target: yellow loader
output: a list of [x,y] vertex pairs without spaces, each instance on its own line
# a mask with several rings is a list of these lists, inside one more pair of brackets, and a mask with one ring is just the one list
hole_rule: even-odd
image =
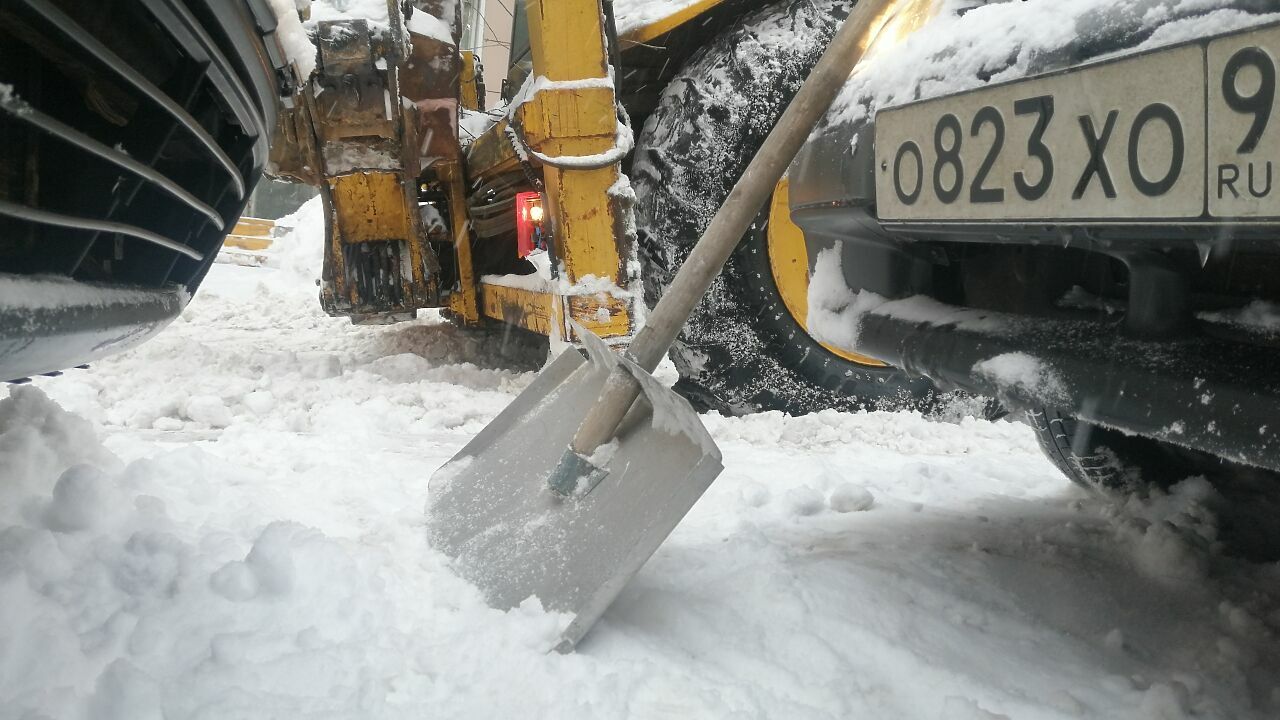
[[[328,218],[320,301],[327,312],[365,324],[410,319],[421,308],[439,308],[464,326],[504,324],[559,339],[575,340],[575,322],[616,346],[633,338],[646,306],[657,303],[678,267],[850,9],[848,0],[762,2],[734,0],[664,3],[545,0],[513,3],[512,57],[504,107],[480,111],[475,53],[458,47],[461,22],[455,2],[389,2],[388,27],[357,19],[314,22],[309,26],[318,51],[315,71],[278,122],[269,172],[319,187]],[[806,333],[808,263],[803,236],[787,215],[787,184],[783,182],[671,352],[682,379],[677,389],[698,406],[735,414],[763,410],[807,411],[827,407],[924,407],[933,400],[932,388],[868,357],[822,344]],[[904,0],[893,5],[899,31],[921,24],[933,10],[933,1]]]

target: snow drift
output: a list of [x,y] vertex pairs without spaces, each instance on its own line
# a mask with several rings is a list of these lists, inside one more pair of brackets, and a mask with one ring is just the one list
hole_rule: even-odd
[[[321,314],[306,270],[217,266],[180,320],[152,342],[91,369],[8,389],[0,403],[0,718],[764,717],[845,718],[1269,718],[1280,712],[1280,572],[1225,555],[1209,487],[1197,480],[1118,506],[1079,494],[1041,458],[1029,430],[1014,423],[932,422],[911,413],[703,416],[725,455],[727,469],[573,656],[546,655],[561,621],[531,600],[508,614],[490,610],[429,545],[422,513],[429,476],[524,387],[546,350],[522,348],[513,336],[463,334],[427,312],[414,324],[361,328]],[[317,227],[299,221],[295,251],[320,246]]]

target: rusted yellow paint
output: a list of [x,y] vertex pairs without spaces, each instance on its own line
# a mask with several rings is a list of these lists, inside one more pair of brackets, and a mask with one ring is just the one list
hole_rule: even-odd
[[462,107],[471,110],[479,110],[479,97],[477,79],[475,53],[471,51],[461,51],[461,72],[459,80],[460,92],[460,103]]
[[[608,279],[621,288],[627,283],[623,259],[635,252],[624,232],[627,209],[608,193],[621,178],[617,164],[595,169],[541,167],[556,256],[570,285],[590,276]],[[538,154],[558,158],[593,156],[613,149],[618,131],[614,92],[608,87],[552,88],[541,89],[516,109],[516,121],[524,142]],[[534,74],[555,81],[607,78],[607,59],[598,0],[529,0],[528,11]],[[479,312],[486,317],[517,325],[536,332],[567,338],[566,315],[603,337],[619,338],[631,335],[633,314],[629,298],[553,294],[484,284],[480,285]],[[506,122],[500,122],[473,142],[468,153],[468,174],[473,182],[520,169],[520,162],[511,145]],[[450,297],[450,308],[460,313],[464,300],[456,294]],[[531,165],[542,165],[534,156]]]
[[553,294],[518,288],[482,283],[480,293],[480,306],[483,316],[547,336],[564,337],[561,298]]
[[566,297],[570,317],[580,325],[602,338],[620,338],[628,336],[632,328],[630,309],[625,301],[606,296],[596,295],[577,295]]
[[224,246],[254,252],[265,250],[271,246],[272,242],[271,234],[276,224],[273,220],[248,217],[241,217],[224,241]]
[[[785,178],[776,186],[771,202],[767,234],[768,256],[773,278],[784,305],[794,320],[807,332],[809,273],[809,262],[803,232],[791,219],[789,208],[789,181]],[[858,364],[876,367],[887,367],[884,363],[870,357],[847,351],[819,341],[823,348],[842,358]]]
[[244,237],[268,237],[275,226],[275,220],[248,217],[241,217],[237,222],[231,233],[233,235]]
[[[344,245],[380,241],[401,241],[407,253],[409,275],[399,277],[404,299],[404,307],[369,309],[378,312],[403,312],[428,306],[434,280],[427,275],[423,244],[418,236],[417,223],[416,186],[404,183],[397,172],[362,172],[328,178],[325,205],[330,220],[326,224],[326,257],[328,265],[324,274],[325,280],[332,282],[332,297],[327,298],[328,306],[338,307],[337,298],[356,312],[364,312],[363,307],[368,300],[360,297],[357,288],[348,286],[343,249]],[[322,292],[330,293],[327,287]]]
[[227,235],[224,241],[224,246],[234,248],[250,251],[260,251],[268,249],[272,243],[272,239],[268,237],[256,236],[248,236],[237,234]]
[[614,146],[617,124],[613,90],[609,88],[580,88],[576,89],[546,89],[535,94],[531,100],[521,105],[518,111],[525,138],[529,145],[543,154],[554,157],[569,155],[592,155],[607,151]]
[[554,218],[558,258],[563,265],[569,282],[574,283],[589,275],[611,279],[621,285],[621,262],[618,244],[623,240],[615,234],[620,230],[616,215],[620,209],[610,201],[606,191],[617,182],[617,168],[606,168],[601,170],[581,171],[562,171],[547,169],[545,179],[550,214]]
[[504,120],[496,123],[472,142],[467,152],[467,173],[473,180],[482,182],[503,174],[520,171],[520,163],[507,134],[508,123]]
[[[610,280],[618,287],[627,284],[623,259],[635,252],[624,232],[629,209],[608,193],[619,181],[620,171],[616,164],[590,170],[544,166],[543,177],[557,261],[563,266],[566,281],[572,285],[589,276]],[[618,131],[615,96],[612,87],[560,88],[552,87],[539,91],[518,109],[520,124],[528,146],[544,156],[566,158],[600,155],[614,148]],[[529,0],[527,7],[534,74],[557,82],[609,77],[599,0]],[[633,328],[627,298],[606,299],[608,321],[598,321],[599,306],[580,296],[566,299],[570,314],[586,327],[597,328],[612,337],[627,336]]]
[[632,45],[646,43],[657,38],[683,24],[698,17],[721,4],[725,0],[699,0],[671,14],[628,32],[618,38],[623,50]]
[[628,307],[624,301],[602,295],[578,295],[564,296],[553,293],[481,282],[480,287],[480,310],[485,317],[545,335],[562,338],[573,338],[572,330],[565,320],[566,311],[574,321],[603,338],[622,338],[628,335],[631,325]]
[[599,0],[526,0],[531,50],[535,76],[543,76],[555,81],[607,77],[607,58],[604,47],[602,17]]
[[406,240],[412,239],[410,213],[405,191],[396,173],[366,172],[328,178],[334,206],[334,219],[342,243],[349,243],[395,239]]
[[451,229],[459,279],[459,288],[449,296],[449,307],[464,323],[473,324],[479,321],[480,315],[471,250],[471,237],[465,192],[465,178],[461,167],[455,163],[441,163],[435,166],[438,177],[446,184],[452,225]]

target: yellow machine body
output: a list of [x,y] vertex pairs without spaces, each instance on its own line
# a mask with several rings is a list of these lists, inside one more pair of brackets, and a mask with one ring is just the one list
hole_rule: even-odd
[[[459,111],[481,112],[483,95],[475,53],[459,49],[457,4],[438,0],[415,0],[413,11],[453,20],[454,44],[414,33],[399,24],[401,2],[388,0],[392,31],[376,36],[360,20],[319,24],[319,63],[293,108],[282,114],[271,159],[278,175],[318,186],[326,208],[326,249],[320,301],[327,312],[361,321],[381,322],[412,318],[418,308],[443,308],[454,320],[471,325],[495,321],[570,341],[576,323],[614,344],[625,344],[635,331],[642,301],[630,187],[619,167],[632,139],[611,74],[605,19],[599,0],[524,0],[533,76],[494,125],[463,149],[458,132]],[[494,268],[494,256],[515,266],[514,248],[493,246],[509,234],[511,197],[515,191],[538,192],[544,204],[552,278],[535,278]],[[707,26],[707,33],[733,18],[725,0],[699,0],[619,36],[617,52],[647,60],[681,28]],[[791,312],[803,317],[808,278],[803,236],[788,222],[784,186],[773,204],[778,247],[774,276]]]
[[[527,5],[534,72],[552,82],[528,96],[498,127],[475,142],[467,160],[458,138],[458,108],[479,111],[482,95],[474,52],[461,52],[453,45],[397,27],[376,37],[362,21],[322,22],[316,35],[320,62],[292,111],[282,114],[272,158],[277,175],[318,186],[326,208],[326,248],[320,300],[327,312],[361,321],[392,321],[411,317],[418,308],[441,307],[466,325],[495,320],[564,339],[572,336],[572,320],[608,338],[626,339],[632,332],[639,293],[628,192],[616,161],[588,169],[554,167],[554,158],[582,158],[612,151],[621,136],[598,0],[534,0]],[[544,197],[558,277],[537,287],[503,281],[504,273],[485,276],[474,255],[483,242],[472,230],[467,197],[483,181],[503,177],[534,178]],[[444,17],[445,2],[414,2],[415,9]],[[596,87],[558,87],[556,83],[595,80]],[[398,1],[389,0],[389,17],[400,18]],[[388,38],[408,37],[407,49]]]

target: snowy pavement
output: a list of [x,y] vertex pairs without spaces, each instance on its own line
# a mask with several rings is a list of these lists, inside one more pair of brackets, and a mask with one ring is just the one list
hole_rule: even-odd
[[[308,267],[286,249],[274,269],[218,265],[184,316],[155,340],[92,368],[9,390],[0,404],[0,718],[945,718],[1275,718],[1280,712],[1280,566],[1247,563],[1221,553],[1204,499],[1213,491],[1192,480],[1167,495],[1115,509],[1074,489],[1040,456],[1030,431],[1015,422],[932,422],[912,414],[704,417],[724,452],[726,470],[573,656],[546,654],[564,618],[542,612],[535,600],[508,614],[489,609],[427,543],[423,513],[429,476],[528,383],[541,357],[509,336],[469,336],[429,314],[413,324],[359,328],[320,313]],[[314,216],[301,224],[301,238],[318,247]]]

